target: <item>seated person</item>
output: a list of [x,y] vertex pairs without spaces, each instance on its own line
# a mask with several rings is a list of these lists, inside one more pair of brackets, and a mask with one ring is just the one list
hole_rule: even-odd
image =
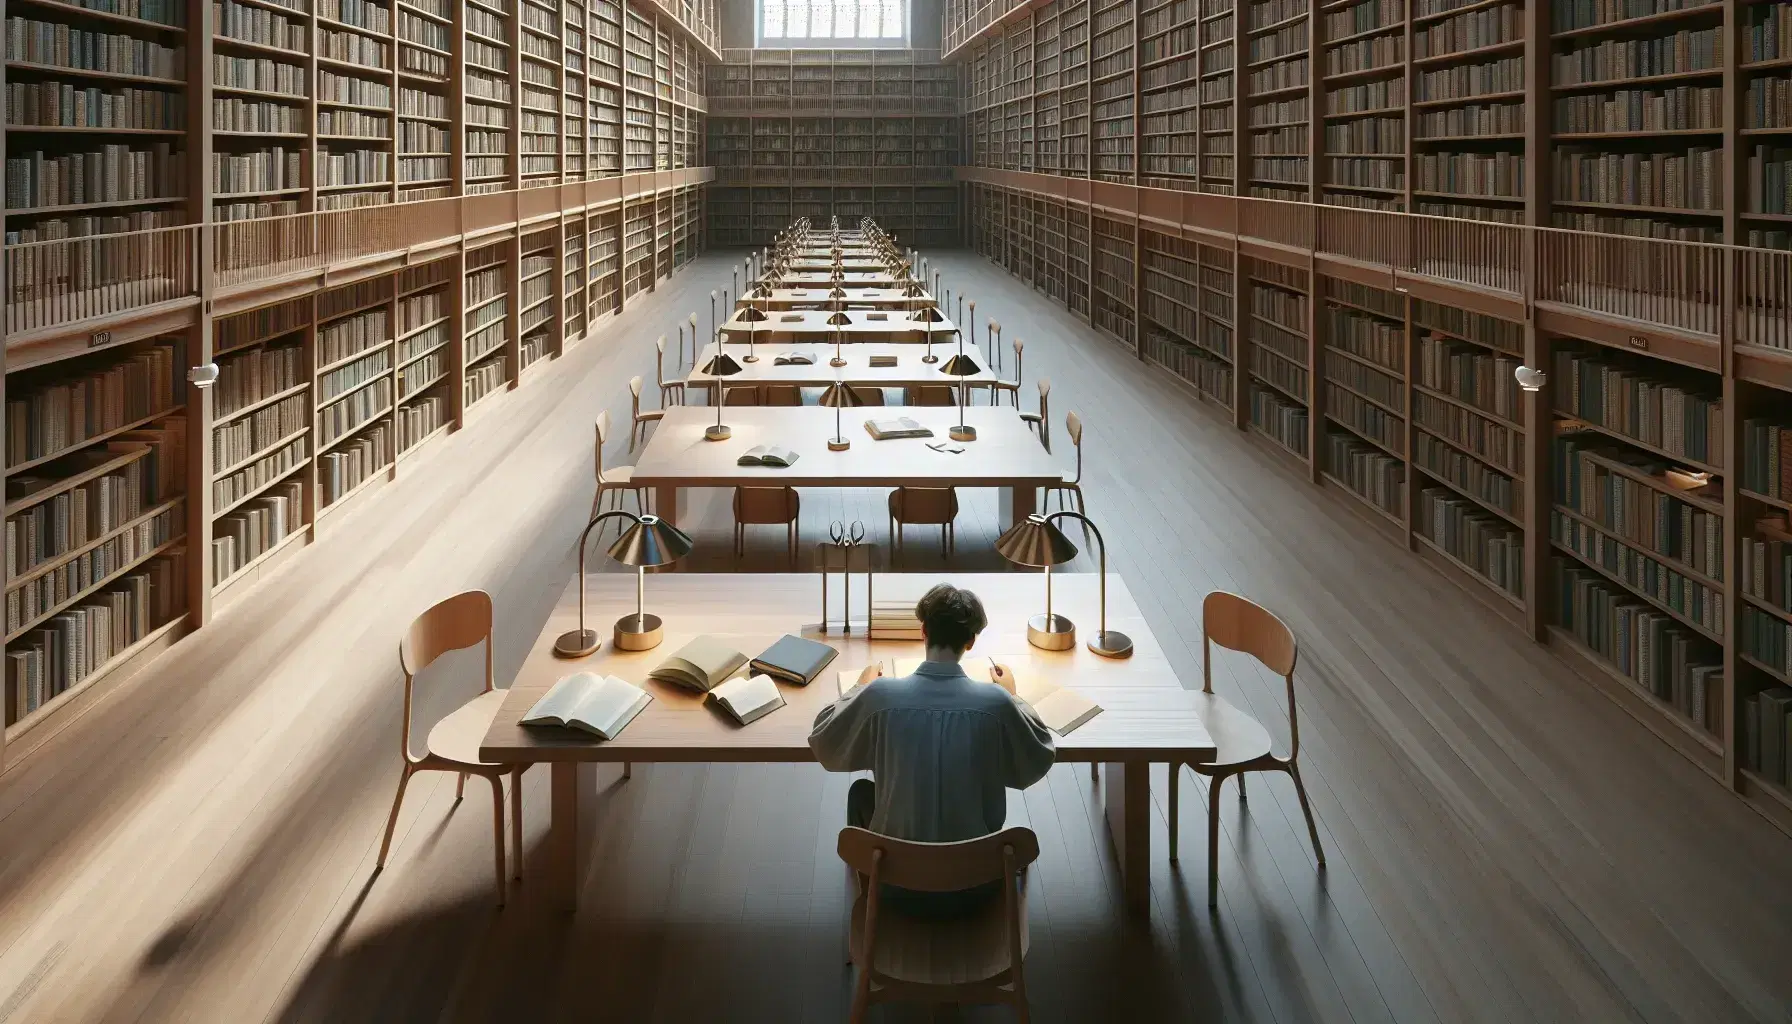
[[[993,833],[1005,826],[1006,788],[1023,789],[1042,779],[1055,760],[1052,735],[1030,707],[1013,695],[1011,680],[1000,686],[970,678],[958,663],[988,622],[974,593],[942,583],[929,590],[916,607],[926,644],[926,660],[911,677],[872,679],[819,712],[809,740],[821,766],[831,771],[872,771],[875,780],[855,780],[848,795],[848,823],[887,836],[921,842],[957,842]],[[911,913],[945,917],[975,909],[1000,889],[992,885],[962,892],[924,893],[883,886],[881,897]]]

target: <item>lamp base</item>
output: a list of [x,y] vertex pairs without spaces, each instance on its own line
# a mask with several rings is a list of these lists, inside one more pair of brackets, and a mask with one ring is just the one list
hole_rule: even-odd
[[1028,641],[1032,646],[1045,650],[1069,650],[1076,645],[1076,631],[1074,623],[1062,615],[1037,615],[1030,618],[1028,624]]
[[742,361],[748,363],[755,363],[760,361],[759,357],[753,354],[749,354],[742,357]]
[[927,364],[932,364],[940,361],[940,357],[932,354],[927,354],[922,357],[920,361]]
[[851,440],[843,437],[830,439],[827,443],[827,448],[831,451],[845,451],[850,449],[851,445]]
[[949,430],[949,437],[955,441],[975,441],[978,435],[975,426],[961,424],[952,426]]
[[1121,659],[1130,657],[1133,652],[1133,642],[1125,634],[1112,630],[1099,633],[1085,645],[1092,653],[1108,658]]
[[706,427],[705,432],[705,439],[711,441],[720,441],[730,439],[732,431],[729,426],[722,424],[717,424]]
[[555,641],[553,652],[556,657],[570,659],[586,657],[596,652],[600,645],[599,635],[595,630],[585,629],[577,629],[563,634]]
[[663,622],[657,615],[647,613],[641,615],[631,614],[618,619],[614,626],[613,637],[614,646],[619,650],[630,651],[645,651],[657,646],[663,641]]
[[848,361],[840,357],[835,357],[829,360],[829,365],[833,367],[843,367],[847,365]]

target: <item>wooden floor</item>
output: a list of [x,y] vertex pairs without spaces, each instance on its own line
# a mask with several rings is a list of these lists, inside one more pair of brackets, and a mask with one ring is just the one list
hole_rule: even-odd
[[[423,776],[409,791],[391,864],[373,876],[379,835],[398,774],[397,636],[417,610],[463,587],[484,587],[497,598],[499,675],[514,667],[571,571],[573,539],[590,503],[591,423],[600,407],[627,418],[627,376],[652,372],[652,338],[704,304],[726,260],[700,260],[473,428],[454,436],[354,520],[0,778],[0,1021],[842,1021],[850,983],[839,953],[845,890],[833,847],[848,781],[810,766],[640,767],[626,784],[605,773],[595,808],[602,836],[575,921],[537,912],[526,876],[505,911],[493,909],[489,793],[476,779],[457,806],[452,778]],[[1205,908],[1204,787],[1186,778],[1182,865],[1164,859],[1161,773],[1151,926],[1126,925],[1088,773],[1063,767],[1011,803],[1044,847],[1030,890],[1035,1021],[1787,1021],[1792,998],[1792,841],[1450,583],[1377,536],[1206,407],[1004,274],[966,254],[933,254],[948,283],[1028,342],[1027,377],[1051,376],[1057,440],[1068,409],[1088,422],[1090,508],[1114,542],[1112,557],[1189,685],[1199,684],[1199,598],[1213,587],[1241,591],[1279,610],[1301,637],[1302,754],[1331,867],[1318,875],[1287,780],[1260,778],[1222,798],[1221,908]],[[804,493],[806,545],[834,518],[860,518],[885,541],[881,492]],[[1218,687],[1286,734],[1279,681],[1222,659]],[[701,570],[733,565],[724,494],[690,502]],[[994,493],[967,492],[958,565],[994,567]],[[783,530],[757,527],[742,568],[783,568]],[[527,846],[545,835],[547,776],[526,777]],[[939,566],[937,531],[915,528],[908,568]]]

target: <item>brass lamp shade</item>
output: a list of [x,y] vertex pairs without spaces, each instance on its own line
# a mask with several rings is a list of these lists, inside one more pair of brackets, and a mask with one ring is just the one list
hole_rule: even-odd
[[996,542],[996,550],[1006,559],[1017,564],[1032,567],[1049,567],[1068,563],[1078,555],[1078,548],[1062,531],[1040,514],[1032,514],[1002,534]]
[[972,357],[961,352],[951,357],[945,364],[940,367],[940,371],[945,374],[960,377],[965,377],[975,375],[981,372],[981,368]]
[[704,366],[703,373],[715,376],[732,376],[742,372],[742,367],[734,358],[725,352],[721,352]]
[[837,284],[829,290],[829,297],[833,299],[842,299],[846,297],[846,293],[843,288]]
[[927,306],[913,313],[911,319],[918,322],[931,323],[945,323],[947,319],[936,306]]
[[851,325],[853,321],[849,314],[842,311],[836,311],[827,318],[826,323],[831,326],[840,327]]
[[622,564],[638,567],[660,566],[674,563],[690,552],[694,545],[693,539],[674,526],[665,522],[655,515],[647,514],[626,529],[607,551],[610,558]]

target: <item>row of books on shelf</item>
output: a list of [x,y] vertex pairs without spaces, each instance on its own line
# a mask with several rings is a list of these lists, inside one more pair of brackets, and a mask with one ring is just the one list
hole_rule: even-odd
[[178,503],[149,520],[117,532],[104,541],[23,581],[9,585],[5,595],[6,632],[9,638],[52,611],[95,587],[100,586],[180,535],[184,529],[182,506]]
[[304,527],[306,518],[303,481],[293,480],[278,485],[241,508],[213,521],[211,548],[213,585],[221,583],[255,559],[271,550],[294,532]]
[[1686,621],[1702,628],[1713,637],[1725,633],[1724,596],[1720,588],[1711,586],[1654,557],[1624,543],[1597,527],[1576,518],[1559,507],[1550,513],[1551,538],[1557,545],[1599,568],[1617,582],[1651,598]]
[[1653,367],[1639,368],[1633,361],[1565,349],[1555,352],[1552,380],[1560,411],[1685,459],[1719,468],[1725,461],[1722,422],[1722,399],[1711,386],[1663,380]]
[[1742,440],[1745,456],[1740,467],[1739,482],[1742,488],[1777,500],[1792,501],[1792,426],[1783,425],[1779,420],[1760,418],[1746,418],[1743,423]]
[[1377,508],[1397,518],[1404,518],[1405,490],[1405,468],[1401,461],[1347,433],[1330,429],[1326,435],[1325,469],[1344,486]]
[[111,144],[92,151],[50,155],[38,149],[5,159],[5,205],[10,210],[135,201],[178,197],[184,190],[185,153],[173,149],[170,143],[155,143],[141,150],[124,144]]
[[185,128],[185,98],[177,94],[155,89],[121,88],[108,89],[51,80],[43,82],[7,82],[6,103],[6,123],[9,128],[36,127],[106,128],[179,131]]
[[178,408],[184,394],[184,341],[178,338],[155,341],[145,347],[79,375],[45,378],[8,387],[6,444],[8,468],[50,457],[97,437]]
[[184,49],[124,34],[85,30],[65,23],[40,21],[16,16],[5,19],[5,59],[9,62],[18,62],[184,82],[186,74]]
[[1555,585],[1550,620],[1599,657],[1618,674],[1673,709],[1685,720],[1709,734],[1717,735],[1723,718],[1722,658],[1714,647],[1665,612],[1616,587],[1594,570],[1557,555],[1551,562]]
[[184,556],[177,551],[147,562],[141,569],[123,576],[81,604],[61,612],[7,646],[7,723],[17,723],[88,677],[152,631],[182,615],[186,609]]
[[1555,498],[1561,506],[1629,543],[1673,561],[1714,582],[1723,579],[1723,524],[1721,487],[1700,474],[1688,474],[1659,459],[1643,455],[1597,435],[1570,432],[1554,439]]
[[1443,488],[1428,487],[1419,490],[1415,531],[1499,589],[1516,598],[1524,597],[1524,541],[1522,532],[1503,519],[1488,513],[1477,504]]
[[[61,467],[61,475],[16,474],[6,480],[7,503],[24,506],[6,518],[6,579],[11,580],[130,523],[174,495],[180,478],[184,434],[183,430],[134,431],[89,452],[82,459]],[[65,486],[65,481],[111,465],[110,471],[74,486]]]
[[[1783,787],[1792,787],[1792,733],[1792,686],[1774,685],[1758,692],[1744,701],[1739,725],[1740,739],[1739,759],[1742,766],[1773,784]],[[1783,635],[1774,641],[1783,653],[1786,645]],[[1763,631],[1774,630],[1773,624],[1762,622]],[[1786,624],[1780,622],[1780,632],[1784,632]]]

